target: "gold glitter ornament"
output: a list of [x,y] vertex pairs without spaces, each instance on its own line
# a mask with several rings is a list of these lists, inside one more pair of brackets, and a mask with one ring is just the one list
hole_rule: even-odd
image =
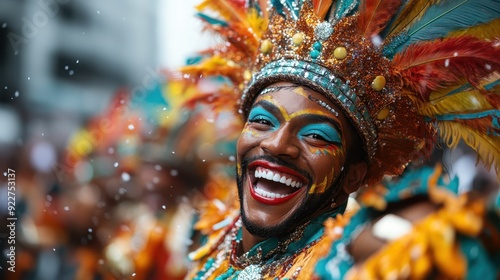
[[334,57],[340,60],[344,59],[347,55],[347,51],[345,47],[337,47],[334,51]]
[[273,43],[269,40],[263,40],[260,49],[261,53],[266,54],[270,54],[272,52],[273,48]]
[[377,115],[377,119],[381,120],[386,119],[390,112],[391,111],[387,108],[383,108]]
[[372,88],[376,91],[380,91],[384,88],[386,84],[386,80],[384,76],[376,76],[372,83]]
[[245,81],[249,81],[252,77],[252,73],[248,70],[245,70],[243,74],[244,76]]
[[292,43],[296,46],[299,46],[304,41],[305,37],[304,33],[300,32],[293,35],[292,39]]

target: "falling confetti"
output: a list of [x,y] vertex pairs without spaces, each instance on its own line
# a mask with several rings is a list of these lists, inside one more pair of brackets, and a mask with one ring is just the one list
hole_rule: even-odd
[[130,181],[131,178],[129,174],[125,172],[121,174],[121,176],[122,180],[126,182]]

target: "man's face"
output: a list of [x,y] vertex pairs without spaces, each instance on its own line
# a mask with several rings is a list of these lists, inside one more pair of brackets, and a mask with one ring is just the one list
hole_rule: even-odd
[[264,237],[270,237],[288,232],[330,205],[333,193],[337,193],[339,178],[345,162],[346,141],[344,137],[346,121],[339,110],[324,96],[308,88],[281,82],[270,87],[281,86],[280,90],[259,95],[252,106],[245,126],[238,140],[237,147],[238,163],[237,167],[238,179],[238,187],[241,203],[243,223],[252,234]]

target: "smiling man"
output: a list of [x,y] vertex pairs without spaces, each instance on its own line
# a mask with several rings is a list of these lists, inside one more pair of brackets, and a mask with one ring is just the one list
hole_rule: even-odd
[[[241,200],[242,220],[245,227],[243,234],[243,250],[247,251],[264,238],[284,235],[308,220],[332,211],[339,212],[344,210],[348,194],[359,187],[366,169],[366,165],[354,150],[360,146],[352,146],[359,141],[351,141],[357,136],[347,119],[335,110],[336,106],[321,94],[309,88],[288,83],[273,84],[264,89],[251,107],[248,118],[237,144],[238,162],[238,189]],[[359,161],[355,168],[351,168],[351,163]]]
[[[296,0],[276,1],[205,0],[197,8],[208,29],[217,33],[225,42],[206,52],[199,64],[183,67],[183,75],[196,84],[200,77],[223,76],[228,83],[218,94],[211,96],[201,95],[196,100],[210,101],[215,111],[233,106],[238,107],[244,125],[237,141],[236,175],[239,200],[224,205],[217,201],[203,212],[196,226],[206,235],[200,248],[188,255],[193,264],[189,279],[343,279],[355,265],[354,279],[405,278],[414,273],[422,279],[430,275],[445,278],[464,278],[468,269],[452,270],[447,263],[470,265],[458,251],[459,242],[474,258],[468,242],[460,243],[460,234],[476,237],[480,235],[487,202],[477,199],[450,195],[455,181],[426,170],[413,180],[402,180],[390,191],[381,184],[383,177],[402,175],[409,163],[427,158],[438,143],[447,143],[452,149],[462,140],[474,149],[485,165],[500,173],[500,105],[500,53],[497,30],[499,16],[497,0],[457,1],[340,0],[334,1]],[[414,245],[419,247],[413,251],[401,245],[395,255],[389,237],[400,237],[413,229],[418,233]],[[366,204],[354,215],[355,203],[348,207],[350,195],[362,188],[365,192],[356,199]],[[362,241],[384,239],[368,249],[360,248]],[[422,252],[416,265],[409,252]],[[371,262],[370,256],[380,249],[383,254]],[[421,227],[419,221],[428,215],[430,220]],[[436,223],[442,225],[442,231],[434,231]],[[364,262],[371,267],[364,271]]]

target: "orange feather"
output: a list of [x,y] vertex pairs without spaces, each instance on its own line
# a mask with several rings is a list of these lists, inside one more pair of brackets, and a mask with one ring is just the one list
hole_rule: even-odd
[[401,4],[401,0],[366,0],[361,4],[360,9],[359,19],[358,26],[360,30],[362,35],[366,37],[371,37],[377,35],[388,23],[400,6]]
[[332,0],[312,0],[314,12],[319,18],[323,19],[328,12],[331,6],[332,2]]

